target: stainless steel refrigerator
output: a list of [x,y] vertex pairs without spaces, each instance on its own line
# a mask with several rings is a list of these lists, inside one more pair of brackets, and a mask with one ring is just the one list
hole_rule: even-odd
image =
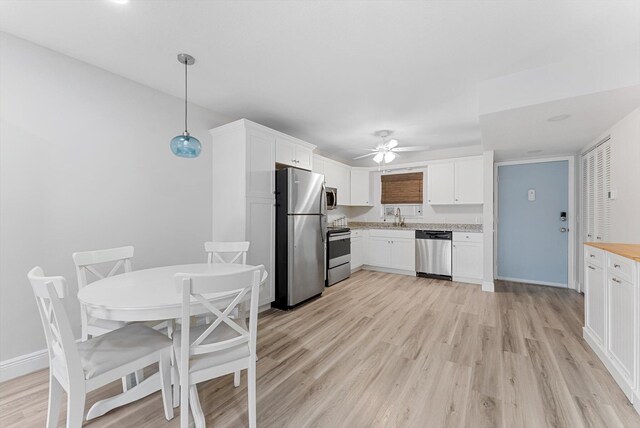
[[272,306],[282,309],[289,309],[321,294],[324,290],[325,278],[325,254],[327,227],[325,192],[323,175],[295,168],[286,168],[276,172],[276,245],[275,300]]

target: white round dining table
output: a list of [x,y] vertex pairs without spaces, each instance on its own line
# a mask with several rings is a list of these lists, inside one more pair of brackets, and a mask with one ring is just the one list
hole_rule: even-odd
[[[208,273],[221,275],[240,272],[254,268],[254,266],[240,264],[200,263],[160,267],[140,270],[112,276],[94,282],[80,289],[77,296],[79,300],[86,308],[89,314],[94,317],[107,320],[132,322],[143,321],[167,320],[180,318],[182,314],[182,297],[175,284],[174,276],[178,273],[186,273],[201,274]],[[192,310],[195,315],[199,314],[195,303]],[[207,311],[202,307],[202,314]]]
[[[200,274],[209,273],[221,275],[240,272],[254,268],[255,266],[239,264],[216,264],[200,263],[160,267],[129,272],[98,280],[80,289],[77,296],[90,315],[102,319],[127,322],[172,320],[182,317],[182,296],[176,287],[174,276],[178,273],[187,273]],[[140,399],[160,389],[160,381],[158,373],[154,373],[139,384],[118,395],[98,401],[90,409],[87,414],[87,421],[96,418],[115,408],[120,407]],[[191,310],[192,314],[207,313],[208,311],[194,300]],[[216,301],[215,306],[226,307],[232,298]],[[204,298],[213,298],[216,294],[204,295]]]

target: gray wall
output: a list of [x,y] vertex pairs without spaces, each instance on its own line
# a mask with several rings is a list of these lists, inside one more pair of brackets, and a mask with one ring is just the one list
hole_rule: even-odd
[[[41,265],[47,274],[66,276],[74,293],[77,286],[71,252],[127,245],[135,245],[134,269],[204,260],[202,243],[211,237],[212,192],[211,147],[208,129],[227,122],[227,118],[194,106],[190,108],[190,131],[204,143],[202,157],[195,159],[176,158],[169,150],[169,139],[182,132],[183,101],[60,54],[0,32],[0,361],[43,349],[45,345],[42,328],[26,273],[32,266]],[[69,315],[79,336],[79,305],[73,297],[68,304]],[[173,60],[166,67],[176,67],[176,79],[182,79],[182,72]]]

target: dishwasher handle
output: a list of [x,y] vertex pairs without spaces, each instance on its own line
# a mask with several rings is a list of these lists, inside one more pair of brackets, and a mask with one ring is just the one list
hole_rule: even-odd
[[447,240],[452,240],[452,231],[437,231],[419,230],[415,230],[415,239],[426,239]]

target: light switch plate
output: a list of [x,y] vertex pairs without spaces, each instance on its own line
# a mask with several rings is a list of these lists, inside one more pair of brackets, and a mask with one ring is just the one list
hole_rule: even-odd
[[535,201],[536,197],[536,193],[535,189],[529,189],[528,192],[528,201]]

